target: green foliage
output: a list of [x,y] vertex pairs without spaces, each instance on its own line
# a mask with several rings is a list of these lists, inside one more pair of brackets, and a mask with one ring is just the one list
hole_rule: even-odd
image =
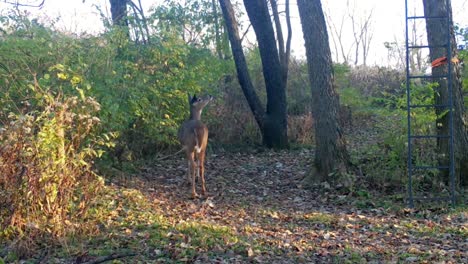
[[94,115],[99,109],[99,104],[93,99],[88,97],[72,96],[65,98],[62,93],[54,94],[50,88],[37,85],[43,80],[36,80],[29,87],[35,97],[36,109],[23,114],[10,113],[0,133],[0,140],[2,147],[0,154],[0,200],[2,204],[0,211],[0,226],[3,231],[0,236],[7,239],[18,238],[15,248],[22,255],[32,252],[38,246],[34,240],[41,238],[53,238],[75,233],[78,225],[87,214],[90,206],[103,183],[92,171],[92,161],[103,153],[99,146],[107,142],[94,132],[101,121]]
[[162,3],[154,8],[150,17],[150,20],[155,22],[155,28],[158,35],[162,36],[179,38],[189,44],[198,44],[207,47],[211,44],[215,43],[216,35],[220,33],[216,31],[216,21],[221,19],[221,12],[218,6],[213,7],[212,2],[204,0],[186,0],[182,1],[166,0]]
[[[468,66],[467,68],[466,65],[463,67],[462,68],[462,90],[464,95],[464,102],[465,108],[468,104]],[[459,51],[459,57],[461,61],[468,61],[468,48],[464,48],[466,49]]]
[[338,88],[342,88],[350,86],[349,85],[349,75],[351,70],[349,66],[345,64],[341,64],[337,63],[333,65],[334,76],[335,80],[335,84],[336,84]]
[[[337,80],[341,104],[349,106],[352,111],[354,126],[372,126],[374,135],[363,131],[363,138],[358,139],[367,143],[365,148],[359,149],[350,149],[355,163],[361,167],[369,182],[379,188],[398,189],[406,183],[407,153],[407,99],[404,87],[401,82],[401,74],[391,69],[379,68],[359,68],[348,69],[342,65],[335,65],[335,76]],[[414,108],[410,118],[413,135],[430,135],[435,133],[436,117],[435,110],[428,108]],[[434,152],[436,145],[436,141],[432,139],[414,139],[413,144],[413,163],[419,165],[435,165],[437,160]],[[412,83],[410,88],[412,105],[434,105],[434,99],[436,84],[426,83]],[[415,177],[415,186],[422,187],[428,176],[422,174]],[[368,143],[377,140],[374,145]]]
[[17,238],[16,250],[21,256],[34,251],[37,242],[79,233],[87,226],[82,221],[86,218],[102,183],[92,169],[96,161],[106,156],[114,156],[122,160],[122,149],[129,153],[128,158],[154,153],[157,149],[173,145],[178,125],[188,116],[187,93],[210,93],[216,95],[218,82],[230,65],[216,57],[207,49],[188,45],[176,37],[153,38],[151,44],[143,46],[134,44],[120,30],[110,30],[100,36],[75,38],[52,30],[30,19],[24,13],[12,12],[1,18],[0,67],[0,120],[1,124],[0,139],[2,147],[0,151],[0,214],[1,240]]
[[[186,101],[187,93],[216,93],[216,87],[219,80],[228,67],[227,63],[216,58],[209,50],[188,45],[178,37],[168,36],[153,39],[150,45],[143,46],[134,44],[120,30],[110,30],[101,36],[75,39],[50,30],[41,25],[32,23],[20,15],[5,18],[5,31],[10,32],[0,46],[0,56],[2,63],[0,70],[3,96],[0,101],[3,112],[17,112],[23,99],[31,98],[31,91],[25,88],[25,76],[36,75],[41,81],[59,91],[66,97],[77,91],[82,96],[92,96],[103,106],[99,113],[104,133],[114,132],[118,136],[116,154],[125,146],[136,157],[153,153],[159,148],[170,146],[176,143],[175,138],[177,127],[188,114],[188,109]],[[37,107],[32,104],[30,108]]]
[[[404,185],[406,181],[407,153],[407,102],[406,94],[401,95],[395,94],[383,93],[384,97],[370,98],[362,106],[367,106],[373,113],[378,121],[375,125],[382,136],[382,141],[367,147],[364,154],[366,162],[362,164],[366,171],[369,180],[377,186],[393,188]],[[428,135],[435,134],[435,128],[437,115],[433,109],[423,108],[413,108],[410,116],[412,132],[413,135]],[[419,165],[435,165],[437,161],[435,154],[436,141],[432,139],[413,139],[413,163]],[[412,93],[411,100],[411,104],[416,105],[429,105],[434,104],[434,97],[436,84],[427,83],[429,84],[412,84],[410,88]],[[427,174],[415,175],[415,186],[419,187],[423,187],[423,182],[427,180]],[[375,108],[375,102],[379,102],[378,105],[384,104],[386,108]]]
[[[224,62],[218,60],[207,50],[192,48],[176,38],[157,41],[148,46],[136,46],[130,43],[119,47],[120,55],[105,66],[101,63],[109,59],[103,58],[91,63],[90,79],[94,80],[93,86],[96,87],[96,96],[103,106],[102,119],[110,129],[121,132],[125,143],[132,150],[139,150],[142,154],[154,152],[157,146],[171,145],[175,143],[175,136],[178,125],[187,117],[188,112],[187,99],[187,93],[216,93],[215,89],[219,79],[225,69]],[[104,37],[107,43],[94,57],[110,54],[116,55],[116,48],[112,44],[118,36],[113,36],[112,32]]]
[[370,108],[372,104],[373,103],[369,100],[365,100],[359,90],[355,88],[351,87],[345,87],[347,88],[342,88],[340,91],[340,103],[343,105],[351,107],[354,110],[363,111]]
[[465,64],[462,68],[461,66],[462,72],[462,86],[464,97],[464,105],[467,106],[468,104],[468,96],[466,96],[468,93],[468,67],[466,67],[466,63],[468,59],[468,27],[464,27],[460,25],[456,24],[454,28],[455,29],[455,33],[457,37],[457,43],[459,48],[458,53],[458,57],[461,62]]
[[298,61],[291,58],[289,69],[287,88],[288,115],[306,115],[310,113],[311,109],[311,94],[310,83],[308,77],[308,72],[307,65],[306,61]]

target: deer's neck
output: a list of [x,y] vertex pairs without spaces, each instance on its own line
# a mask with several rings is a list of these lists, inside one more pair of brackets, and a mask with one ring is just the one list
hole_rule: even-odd
[[200,110],[198,111],[190,111],[190,120],[201,120],[201,115],[202,111]]

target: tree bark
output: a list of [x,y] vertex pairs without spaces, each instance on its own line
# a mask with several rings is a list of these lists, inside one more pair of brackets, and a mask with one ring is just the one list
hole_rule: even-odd
[[224,59],[225,56],[223,55],[221,43],[221,32],[219,24],[218,9],[216,4],[216,0],[212,0],[211,5],[212,3],[212,10],[214,19],[215,33],[215,45],[217,54],[219,59]]
[[225,21],[237,70],[239,81],[245,96],[254,115],[261,131],[264,145],[270,148],[275,148],[279,149],[288,147],[287,134],[287,127],[286,82],[280,62],[278,49],[276,45],[275,35],[266,0],[245,0],[244,3],[248,15],[257,37],[261,59],[267,94],[267,104],[265,112],[255,92],[248,70],[246,61],[243,52],[234,12],[230,0],[219,0]]
[[110,0],[111,10],[111,14],[113,25],[117,26],[128,27],[127,12],[127,0]]
[[346,173],[349,169],[350,162],[339,120],[339,98],[334,86],[334,80],[331,54],[326,24],[320,0],[297,0],[299,13],[304,35],[309,75],[311,85],[312,103],[312,113],[314,120],[316,143],[315,165],[320,178],[319,180],[326,179],[332,172]]
[[280,62],[278,49],[276,43],[275,35],[268,8],[267,0],[244,0],[244,4],[248,16],[256,34],[262,63],[263,72],[267,93],[267,105],[264,125],[263,142],[267,147],[280,149],[288,147],[287,134],[287,118],[286,87],[286,81],[283,77],[283,71]]
[[289,0],[285,0],[285,9],[286,23],[288,36],[285,44],[281,25],[277,3],[277,0],[269,0],[270,2],[274,20],[275,24],[277,43],[278,41],[279,59],[282,70],[282,77],[285,81],[287,86],[290,55],[292,34],[292,28],[290,18],[290,11]]
[[240,37],[234,10],[230,1],[231,0],[219,0],[229,38],[231,44],[231,48],[235,63],[239,82],[251,110],[262,134],[264,133],[265,126],[264,125],[264,120],[265,112],[261,103],[256,93],[249,74],[246,60],[243,51]]
[[[456,63],[452,63],[452,83],[453,115],[455,170],[456,175],[460,183],[465,186],[468,185],[468,126],[467,122],[464,118],[466,111],[464,105],[461,76],[461,69],[460,65]],[[449,14],[449,22],[445,19],[426,19],[426,25],[428,44],[432,46],[439,45],[443,45],[447,43],[447,26],[450,26],[451,53],[454,58],[457,54],[457,50],[452,18],[451,1],[442,0],[423,0],[424,8],[424,13],[426,17],[439,16],[445,16]],[[441,79],[434,79],[438,84],[435,93],[435,104],[448,104],[450,96],[447,80]],[[450,121],[449,114],[443,114],[447,109],[436,108],[436,112],[437,116],[436,125],[438,135],[449,135],[449,125]],[[448,165],[449,143],[447,139],[438,139],[437,144],[439,160],[439,164],[444,166]],[[431,61],[444,56],[448,56],[446,48],[430,48],[430,57]],[[432,75],[442,75],[447,73],[448,69],[448,64],[432,68]],[[446,171],[444,179],[448,179]],[[448,63],[451,63],[451,58],[448,58]]]

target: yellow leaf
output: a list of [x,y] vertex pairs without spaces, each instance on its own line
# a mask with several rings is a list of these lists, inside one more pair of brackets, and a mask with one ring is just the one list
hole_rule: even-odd
[[78,76],[73,76],[71,80],[69,81],[73,84],[71,85],[75,85],[81,82],[81,78]]
[[79,88],[76,88],[79,93],[82,100],[85,100],[85,95],[83,90]]
[[66,80],[68,76],[64,73],[57,73],[57,77],[62,80]]

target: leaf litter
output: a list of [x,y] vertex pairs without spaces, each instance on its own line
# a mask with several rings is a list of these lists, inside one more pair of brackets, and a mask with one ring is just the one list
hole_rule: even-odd
[[[208,196],[197,200],[190,199],[190,194],[185,175],[185,161],[181,158],[165,161],[164,165],[149,164],[136,176],[126,183],[125,187],[138,189],[151,201],[159,214],[169,221],[168,229],[173,230],[168,237],[173,240],[167,244],[165,249],[157,249],[160,254],[145,257],[156,263],[178,261],[196,263],[332,263],[336,262],[367,263],[468,263],[467,209],[411,210],[396,202],[398,206],[391,208],[379,206],[374,195],[367,207],[356,206],[355,200],[363,198],[354,196],[352,191],[345,192],[336,190],[329,184],[318,189],[305,189],[303,180],[310,166],[312,151],[304,149],[299,151],[281,152],[266,151],[255,153],[218,153],[207,157],[206,173]],[[228,232],[228,236],[214,237],[204,237],[203,233]]]

